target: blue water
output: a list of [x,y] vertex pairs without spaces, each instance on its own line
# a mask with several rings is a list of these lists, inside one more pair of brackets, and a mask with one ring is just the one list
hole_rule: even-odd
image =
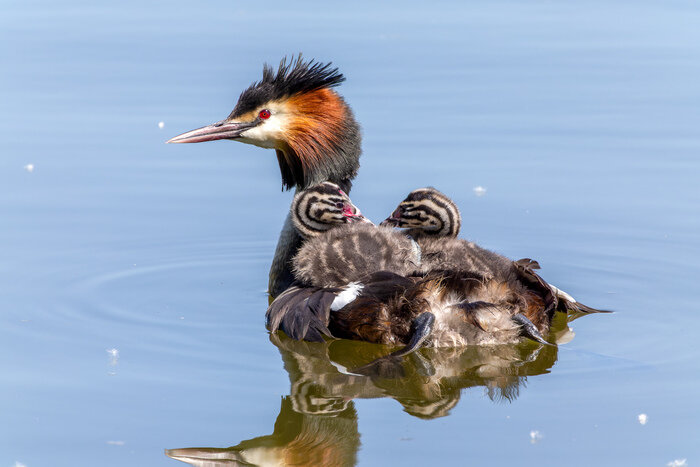
[[[233,465],[235,455],[280,460],[284,446],[292,450],[284,429],[305,431],[311,425],[343,446],[288,458],[298,463],[357,463],[361,465],[664,465],[687,458],[687,465],[698,464],[700,429],[697,279],[700,273],[700,9],[694,2],[425,2],[320,4],[310,2],[92,2],[5,1],[0,15],[0,466],[181,466],[170,455],[201,456],[193,465]],[[374,220],[382,220],[413,187],[435,185],[461,205],[464,236],[514,258],[538,258],[544,277],[589,305],[617,310],[568,323],[577,336],[554,351],[529,346],[424,356],[438,376],[427,378],[421,361],[408,362],[403,380],[350,379],[331,365],[385,350],[341,343],[308,347],[269,338],[265,324],[267,272],[291,194],[282,191],[274,152],[230,142],[165,146],[164,140],[227,116],[240,92],[260,75],[262,63],[303,51],[306,57],[333,61],[349,79],[340,89],[364,129],[362,166],[351,196],[364,213]],[[228,446],[229,461],[202,460]]]

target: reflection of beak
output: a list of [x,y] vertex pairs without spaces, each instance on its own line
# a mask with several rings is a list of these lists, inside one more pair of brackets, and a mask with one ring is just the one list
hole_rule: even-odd
[[379,224],[380,226],[397,227],[400,225],[401,217],[401,213],[399,208],[397,208],[390,216]]
[[225,139],[235,139],[241,137],[241,133],[257,125],[260,122],[226,122],[222,121],[217,123],[210,125],[181,134],[170,139],[167,143],[195,143]]

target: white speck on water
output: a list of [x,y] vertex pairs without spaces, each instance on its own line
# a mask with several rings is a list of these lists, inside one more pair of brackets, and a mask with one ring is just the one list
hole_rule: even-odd
[[530,432],[530,440],[531,444],[535,444],[541,440],[543,436],[542,435],[538,430],[533,430],[531,431]]
[[672,461],[667,463],[667,467],[687,467],[687,459],[683,458],[685,459],[676,459]]
[[27,164],[23,167],[25,171],[31,173],[34,171],[35,167],[33,163],[28,163],[30,164]]
[[126,443],[124,441],[118,440],[109,440],[111,441],[107,441],[108,446],[109,445],[122,446]]
[[180,320],[184,320],[186,318],[184,316],[180,316],[179,318]]
[[13,467],[26,467],[26,465],[18,461],[16,461]]
[[110,348],[112,349],[107,349],[106,352],[108,353],[110,360],[110,362],[109,362],[111,366],[115,366],[118,364],[119,356],[119,350],[115,348]]
[[638,420],[641,425],[646,425],[648,419],[647,414],[646,414],[643,413],[638,415]]
[[164,127],[164,123],[165,122],[161,121],[158,124],[158,128],[161,129],[165,128]]
[[476,186],[478,187],[473,188],[474,194],[478,197],[484,196],[487,190],[485,188],[481,186]]

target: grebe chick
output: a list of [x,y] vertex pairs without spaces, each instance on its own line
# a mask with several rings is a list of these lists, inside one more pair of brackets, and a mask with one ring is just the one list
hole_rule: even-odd
[[476,272],[488,278],[505,273],[513,268],[512,260],[480,246],[473,242],[457,238],[461,225],[461,216],[458,207],[449,197],[432,187],[427,187],[414,190],[400,203],[390,216],[379,225],[408,229],[404,232],[417,241],[422,251],[422,268],[424,272],[439,270]]
[[325,182],[299,192],[293,200],[290,212],[293,224],[305,242],[292,260],[292,270],[297,281],[307,285],[322,287],[340,287],[380,271],[389,271],[402,276],[412,274],[420,266],[420,249],[414,241],[393,229],[375,226],[365,218],[343,190],[335,183]]
[[578,302],[565,292],[548,283],[533,271],[540,268],[537,261],[526,258],[515,261],[466,240],[456,238],[461,227],[461,215],[455,203],[448,197],[434,188],[428,187],[412,191],[382,224],[407,229],[407,233],[416,239],[422,250],[422,271],[466,272],[477,273],[496,284],[505,292],[503,298],[494,300],[497,305],[510,303],[515,319],[520,320],[524,328],[529,328],[531,323],[541,333],[548,331],[554,311],[591,313],[608,311],[591,308]]

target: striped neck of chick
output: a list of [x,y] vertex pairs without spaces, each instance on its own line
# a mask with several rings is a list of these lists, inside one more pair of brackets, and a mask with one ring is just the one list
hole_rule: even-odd
[[351,223],[362,222],[371,223],[351,201],[348,195],[336,183],[324,182],[299,192],[294,197],[290,211],[292,221],[299,234],[305,239],[313,238],[335,227]]
[[453,238],[457,236],[461,227],[461,217],[458,207],[450,198],[434,188],[428,187],[412,191],[398,206],[391,215],[381,225],[410,229],[406,232],[414,238],[423,237],[444,237]]

